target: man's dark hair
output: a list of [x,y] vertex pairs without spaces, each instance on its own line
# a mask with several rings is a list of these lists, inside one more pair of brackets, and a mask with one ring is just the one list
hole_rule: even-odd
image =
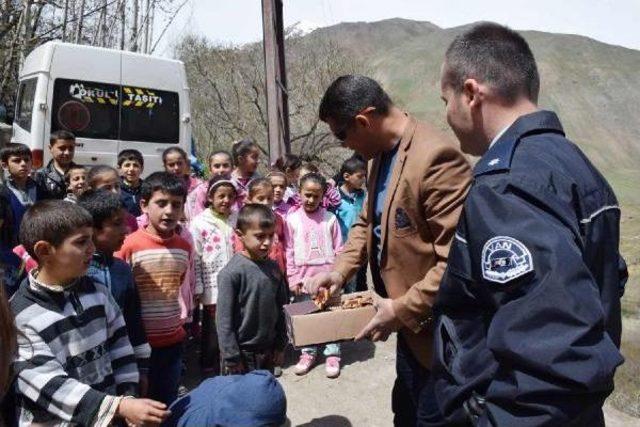
[[156,191],[160,191],[175,196],[186,198],[187,192],[183,181],[176,175],[166,172],[155,172],[150,175],[142,183],[140,191],[140,199],[148,202]]
[[13,156],[24,157],[32,158],[32,154],[28,146],[24,144],[18,143],[10,143],[3,147],[0,151],[0,160],[3,162],[8,162],[9,157]]
[[114,168],[110,166],[106,165],[97,165],[90,168],[87,177],[87,183],[89,187],[93,187],[98,177],[104,174],[109,173],[113,173],[117,176],[119,176],[118,171]]
[[500,97],[511,103],[517,100],[519,96],[524,96],[533,102],[537,102],[540,85],[540,80],[534,56],[526,40],[518,33],[504,26],[493,23],[481,23],[460,35],[456,37],[448,48],[445,56],[444,83],[451,86],[457,93],[462,92],[464,81],[470,77],[491,86]]
[[367,168],[366,163],[362,160],[358,158],[352,157],[345,160],[342,165],[340,169],[340,176],[344,176],[345,173],[352,174],[356,173],[363,170],[366,174]]
[[328,119],[332,119],[338,126],[348,126],[356,115],[367,107],[375,107],[375,114],[386,115],[393,102],[382,88],[379,83],[372,79],[361,75],[346,75],[337,78],[326,90],[319,107],[319,118],[326,123]]
[[185,161],[185,162],[189,163],[188,156],[186,152],[181,148],[176,146],[174,146],[164,150],[162,154],[162,158],[163,164],[166,164],[166,157],[170,154],[174,153],[178,153]]
[[93,218],[93,228],[101,229],[105,221],[109,219],[122,210],[123,206],[119,196],[107,190],[100,189],[98,190],[88,190],[79,196],[77,204],[87,210]]
[[299,186],[301,190],[306,182],[312,182],[317,184],[321,186],[323,190],[323,193],[326,192],[327,186],[327,182],[325,178],[320,174],[316,172],[312,172],[306,174],[300,178],[300,182]]
[[240,157],[242,157],[248,154],[255,149],[258,149],[258,145],[253,141],[249,139],[244,139],[234,143],[232,147],[232,160],[236,166],[237,164],[238,166]]
[[93,223],[91,215],[83,208],[73,203],[60,200],[43,200],[36,203],[27,210],[22,220],[20,227],[19,238],[20,242],[25,248],[31,257],[39,261],[34,251],[34,245],[39,241],[45,241],[57,248],[60,244],[80,227],[92,227]]
[[276,219],[274,212],[267,206],[260,204],[246,204],[239,212],[236,225],[237,229],[244,233],[250,226],[257,222],[260,229],[275,227]]
[[121,167],[125,161],[137,161],[141,167],[144,167],[144,159],[142,154],[140,151],[133,149],[126,149],[121,151],[118,155],[117,162],[118,167]]
[[55,142],[59,140],[63,141],[72,140],[70,141],[75,141],[76,137],[73,133],[65,130],[59,130],[51,133],[50,136],[49,143],[51,147]]
[[86,172],[86,168],[82,165],[72,164],[66,172],[65,171],[64,177],[64,181],[67,186],[69,186],[72,172],[78,170],[82,170]]

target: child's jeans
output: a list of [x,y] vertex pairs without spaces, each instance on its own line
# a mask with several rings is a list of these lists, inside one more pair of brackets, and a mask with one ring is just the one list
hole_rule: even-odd
[[204,305],[202,312],[201,352],[201,366],[203,370],[217,374],[220,363],[220,354],[217,331],[215,321],[215,315],[216,305]]
[[[325,344],[323,353],[325,357],[334,356],[340,357],[340,344],[336,343]],[[318,346],[314,346],[312,347],[305,347],[301,349],[302,353],[309,354],[317,358]],[[307,294],[302,294],[294,297],[294,302],[300,302],[309,300],[312,298]]]
[[151,353],[149,375],[149,398],[160,401],[168,406],[177,399],[178,389],[181,376],[183,354],[184,350],[183,343],[181,342],[168,347],[153,348]]

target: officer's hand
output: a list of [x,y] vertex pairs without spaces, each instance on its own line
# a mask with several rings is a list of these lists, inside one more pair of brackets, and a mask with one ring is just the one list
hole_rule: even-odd
[[313,297],[315,296],[320,288],[328,288],[332,295],[338,292],[344,284],[344,277],[338,272],[333,271],[329,273],[320,273],[304,281],[304,288],[306,292]]
[[374,306],[377,310],[376,314],[372,319],[354,339],[355,340],[360,340],[368,337],[373,341],[386,341],[391,333],[400,329],[402,325],[401,321],[396,316],[391,299],[387,298],[382,298],[374,292]]

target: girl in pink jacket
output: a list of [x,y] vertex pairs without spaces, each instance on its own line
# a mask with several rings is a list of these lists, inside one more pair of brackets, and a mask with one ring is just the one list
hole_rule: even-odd
[[[321,272],[331,271],[335,259],[336,253],[340,251],[342,246],[340,227],[336,217],[321,206],[327,187],[327,183],[324,177],[317,173],[310,173],[303,176],[300,181],[299,190],[301,202],[300,206],[289,213],[285,230],[286,253],[288,282],[291,291],[297,301],[307,300],[311,297],[303,292],[303,285],[304,280]],[[324,353],[326,357],[325,369],[328,377],[333,379],[340,374],[340,344],[333,343],[325,346]],[[317,354],[317,347],[303,348],[299,361],[293,371],[300,376],[306,374],[316,362]]]

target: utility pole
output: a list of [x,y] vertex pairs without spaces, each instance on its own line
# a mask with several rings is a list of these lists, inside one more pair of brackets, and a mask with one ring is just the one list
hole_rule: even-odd
[[290,152],[289,114],[284,47],[283,0],[262,0],[264,57],[267,106],[269,159],[272,165],[278,157]]

